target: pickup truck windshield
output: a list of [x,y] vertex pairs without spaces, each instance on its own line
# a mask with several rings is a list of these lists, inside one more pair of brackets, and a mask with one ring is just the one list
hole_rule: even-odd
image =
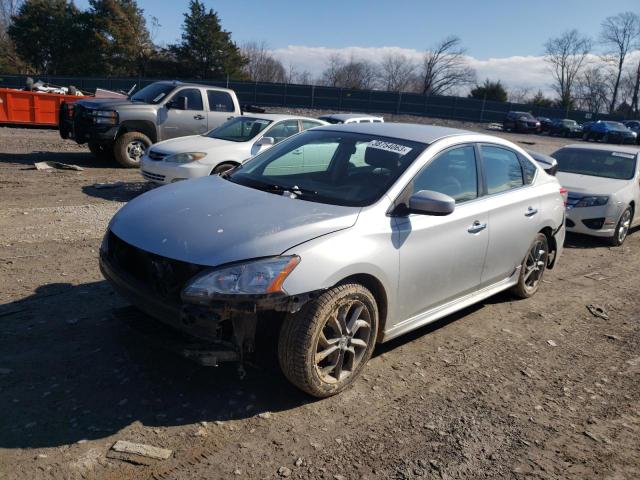
[[151,104],[157,104],[169,95],[174,90],[175,86],[170,84],[159,83],[155,83],[145,87],[136,93],[130,99],[135,102],[141,102]]
[[408,140],[348,132],[324,130],[309,130],[281,142],[244,163],[222,178],[248,187],[283,195],[288,194],[301,200],[345,206],[365,206],[377,202],[428,145]]
[[563,148],[551,155],[558,161],[558,171],[563,172],[608,178],[629,180],[634,177],[636,166],[636,155],[632,153],[620,152],[606,150],[567,148]]
[[220,126],[212,130],[205,135],[211,138],[219,139],[237,142],[243,142],[250,141],[264,130],[272,122],[269,120],[243,116],[241,117],[236,117],[226,122]]

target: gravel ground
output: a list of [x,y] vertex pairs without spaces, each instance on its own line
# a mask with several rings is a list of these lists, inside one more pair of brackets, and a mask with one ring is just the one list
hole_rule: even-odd
[[[563,258],[534,298],[518,302],[505,293],[378,348],[360,381],[339,396],[318,402],[298,392],[285,381],[272,357],[249,369],[241,381],[232,365],[207,370],[149,346],[132,334],[118,318],[136,314],[111,289],[97,270],[97,249],[108,220],[124,203],[147,189],[137,173],[97,161],[83,148],[59,139],[56,131],[0,128],[0,412],[0,479],[215,479],[219,478],[392,479],[640,479],[640,300],[637,294],[640,232],[633,232],[623,247],[612,248],[586,237],[569,237]],[[119,439],[172,449],[171,458],[136,465],[114,457],[108,450]],[[567,141],[563,139],[497,133],[548,154]],[[84,166],[84,171],[36,171],[32,164],[46,159]],[[592,304],[603,306],[609,318],[594,317],[586,307]],[[484,125],[430,121],[486,132]],[[117,188],[97,189],[94,184],[121,182]],[[387,116],[387,120],[428,121],[420,118]]]

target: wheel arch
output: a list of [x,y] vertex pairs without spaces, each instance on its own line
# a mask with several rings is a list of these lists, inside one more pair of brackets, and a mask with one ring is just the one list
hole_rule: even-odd
[[556,259],[558,251],[558,247],[556,239],[554,235],[551,227],[547,226],[543,228],[538,232],[544,234],[547,239],[549,249],[549,253],[553,253],[553,255],[549,255],[550,260],[546,268],[552,269],[555,264]]
[[223,160],[213,165],[208,175],[212,175],[214,170],[220,166],[223,165],[230,165],[234,166],[231,168],[233,168],[241,164],[242,163],[235,160]]
[[137,132],[141,133],[145,135],[150,139],[152,143],[157,143],[157,133],[156,128],[153,122],[142,120],[129,120],[122,123],[118,131],[116,138],[124,134],[124,133]]
[[383,339],[388,313],[388,297],[385,289],[381,281],[373,275],[364,273],[351,275],[337,282],[335,286],[350,283],[358,283],[370,290],[376,300],[378,308],[379,317],[377,337],[376,341],[380,343]]

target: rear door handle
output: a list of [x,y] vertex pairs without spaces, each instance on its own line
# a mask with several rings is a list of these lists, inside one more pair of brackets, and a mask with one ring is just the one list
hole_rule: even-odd
[[538,210],[532,207],[529,207],[527,210],[527,212],[525,214],[526,217],[530,217],[536,215],[538,212]]
[[198,114],[193,117],[193,118],[197,120],[203,120],[205,117],[202,115]]
[[481,223],[477,220],[468,228],[468,232],[474,234],[479,232],[487,228],[487,224],[485,223]]

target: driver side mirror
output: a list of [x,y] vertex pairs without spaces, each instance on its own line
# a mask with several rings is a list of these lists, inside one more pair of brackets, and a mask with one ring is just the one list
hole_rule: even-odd
[[455,200],[451,197],[443,193],[427,190],[422,190],[415,193],[410,197],[408,207],[408,212],[418,214],[436,216],[445,216],[454,212],[455,208]]
[[166,108],[169,109],[183,110],[187,110],[187,98],[183,96],[182,97],[178,97],[173,99],[166,104]]
[[272,137],[261,137],[256,143],[257,147],[258,146],[274,145],[275,141],[276,140]]

